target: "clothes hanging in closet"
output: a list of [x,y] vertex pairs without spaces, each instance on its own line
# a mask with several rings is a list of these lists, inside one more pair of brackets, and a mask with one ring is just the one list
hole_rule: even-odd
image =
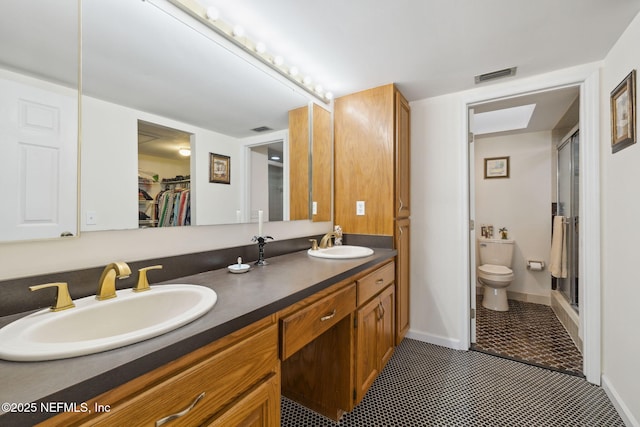
[[159,192],[156,198],[155,219],[157,219],[157,227],[166,227],[190,225],[190,189],[169,189]]

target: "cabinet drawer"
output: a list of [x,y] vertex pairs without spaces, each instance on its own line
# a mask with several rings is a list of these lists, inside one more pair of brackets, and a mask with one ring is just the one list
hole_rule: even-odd
[[166,426],[191,425],[200,425],[223,407],[230,404],[247,390],[277,369],[278,364],[277,353],[277,326],[273,325],[240,342],[177,374],[173,377],[127,399],[122,403],[112,405],[110,413],[98,419],[91,419],[87,425],[98,426],[129,425],[154,426],[157,421],[183,411],[191,406],[191,410],[183,416],[168,422]]
[[281,320],[281,358],[284,360],[312,341],[355,310],[356,306],[356,286],[352,284],[312,304]]
[[384,289],[389,284],[395,280],[395,270],[394,263],[391,262],[370,273],[357,281],[357,305],[359,306]]

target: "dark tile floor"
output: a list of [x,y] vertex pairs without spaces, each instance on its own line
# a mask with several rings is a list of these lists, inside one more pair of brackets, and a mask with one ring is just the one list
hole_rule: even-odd
[[602,389],[581,378],[478,352],[454,350],[405,338],[395,353],[362,401],[352,412],[345,414],[338,424],[285,398],[282,399],[282,427],[326,427],[425,426],[536,426],[625,426]]
[[552,369],[558,370],[575,375],[582,375],[583,358],[572,340],[549,306],[512,300],[509,300],[509,311],[503,312],[488,310],[481,305],[482,297],[478,296],[476,316],[476,342],[472,349],[486,352]]

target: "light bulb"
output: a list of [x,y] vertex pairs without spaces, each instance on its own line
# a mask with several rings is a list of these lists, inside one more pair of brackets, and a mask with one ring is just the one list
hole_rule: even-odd
[[332,92],[327,92],[325,95],[325,96],[328,100],[332,100],[334,96]]
[[206,9],[206,16],[209,20],[213,21],[217,21],[219,18],[219,12],[215,7],[211,6]]
[[297,76],[299,72],[298,68],[294,66],[292,66],[289,70],[289,74],[292,76]]
[[190,148],[180,147],[178,151],[180,155],[185,156],[190,156],[191,152]]
[[244,29],[242,26],[238,25],[237,25],[233,27],[233,35],[237,37],[242,37],[244,34]]
[[303,83],[306,85],[310,85],[312,82],[313,81],[311,77],[309,76],[305,76],[303,80]]
[[282,56],[278,55],[279,56],[275,56],[273,60],[274,64],[281,66],[284,62],[284,60]]
[[257,42],[255,48],[256,52],[262,54],[266,51],[266,47],[265,43],[261,42]]
[[321,94],[323,92],[323,88],[322,85],[316,85],[315,90],[317,93]]

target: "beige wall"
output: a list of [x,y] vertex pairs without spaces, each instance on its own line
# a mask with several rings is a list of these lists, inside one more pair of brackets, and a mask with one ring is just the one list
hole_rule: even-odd
[[[601,84],[601,126],[602,256],[602,348],[604,380],[603,384],[610,387],[619,397],[633,418],[631,425],[640,425],[640,340],[638,336],[640,324],[640,278],[638,264],[640,233],[638,222],[640,218],[640,201],[638,186],[640,182],[640,144],[636,144],[613,155],[610,151],[610,113],[609,100],[610,93],[626,76],[633,69],[640,70],[640,51],[637,44],[640,39],[640,15],[638,15],[604,60]],[[636,93],[636,101],[640,98]]]
[[[509,239],[515,239],[515,246],[512,267],[515,277],[508,290],[537,297],[533,301],[549,304],[551,281],[548,269],[551,240],[551,170],[555,170],[552,164],[552,139],[550,131],[506,135],[475,139],[475,220],[478,228],[483,224],[494,225],[494,237],[499,238],[499,228],[507,227]],[[484,179],[484,158],[510,156],[510,177],[505,179]],[[542,271],[531,271],[526,268],[527,259],[544,261],[546,268]]]

